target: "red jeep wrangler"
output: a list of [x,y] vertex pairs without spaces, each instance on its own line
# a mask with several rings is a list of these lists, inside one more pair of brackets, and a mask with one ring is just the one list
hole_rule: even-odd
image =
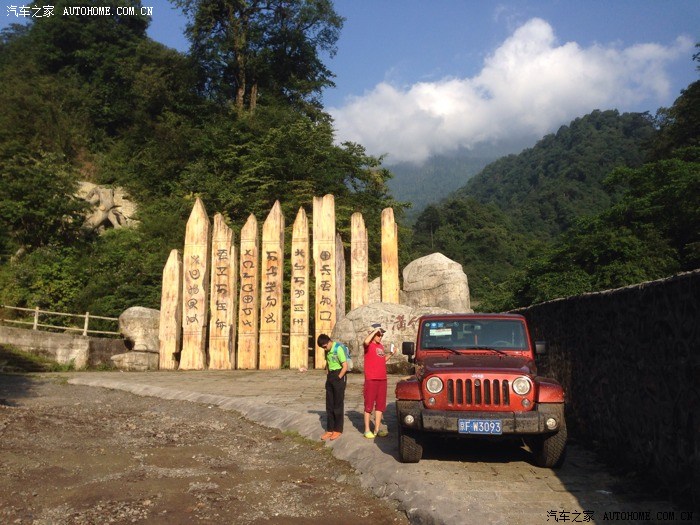
[[509,314],[451,314],[422,316],[420,320],[416,343],[402,342],[402,351],[415,366],[415,374],[397,384],[395,392],[398,425],[399,457],[402,462],[419,462],[423,453],[423,438],[426,433],[440,433],[463,437],[522,437],[533,453],[535,465],[554,468],[563,462],[567,438],[564,410],[564,391],[558,381],[538,376],[535,361],[535,353],[543,354],[547,351],[545,342],[537,342],[534,351],[524,316]]

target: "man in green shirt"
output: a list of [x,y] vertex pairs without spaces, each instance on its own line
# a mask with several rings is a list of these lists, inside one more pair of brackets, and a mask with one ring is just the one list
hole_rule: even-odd
[[344,410],[344,398],[346,385],[347,357],[344,346],[333,342],[327,334],[320,334],[317,339],[317,344],[326,351],[325,357],[326,361],[327,377],[325,385],[326,395],[326,409],[327,419],[326,432],[321,436],[321,440],[337,440],[343,432]]

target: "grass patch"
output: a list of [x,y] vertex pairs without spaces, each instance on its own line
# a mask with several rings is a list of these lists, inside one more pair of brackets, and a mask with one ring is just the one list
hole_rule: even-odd
[[10,345],[0,345],[0,373],[25,373],[48,372],[65,372],[75,370],[74,363],[66,364],[60,364],[44,356],[34,354],[20,350]]

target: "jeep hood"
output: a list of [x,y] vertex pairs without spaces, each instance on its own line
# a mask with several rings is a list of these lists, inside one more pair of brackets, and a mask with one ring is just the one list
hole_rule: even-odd
[[436,373],[486,373],[490,372],[523,375],[536,375],[536,367],[534,361],[522,356],[507,356],[500,354],[469,354],[429,357],[422,360],[425,375]]

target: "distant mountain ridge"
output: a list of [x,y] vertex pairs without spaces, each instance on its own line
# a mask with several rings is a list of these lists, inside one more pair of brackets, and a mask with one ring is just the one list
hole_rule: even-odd
[[452,155],[444,155],[434,156],[421,165],[404,162],[387,167],[395,176],[387,182],[392,194],[396,200],[411,202],[413,207],[406,213],[409,218],[417,216],[428,204],[436,202],[462,187],[474,176],[486,166],[499,157],[490,152],[484,156],[477,151],[470,151]]
[[580,217],[598,214],[616,201],[621,190],[605,187],[604,180],[615,167],[639,167],[644,163],[650,141],[655,133],[652,119],[647,114],[633,113],[621,114],[617,110],[597,111],[577,119],[518,154],[508,155],[489,164],[463,186],[448,196],[427,206],[417,218],[413,227],[413,245],[414,257],[438,251],[462,264],[469,277],[470,289],[479,300],[484,299],[514,272],[520,269]]

